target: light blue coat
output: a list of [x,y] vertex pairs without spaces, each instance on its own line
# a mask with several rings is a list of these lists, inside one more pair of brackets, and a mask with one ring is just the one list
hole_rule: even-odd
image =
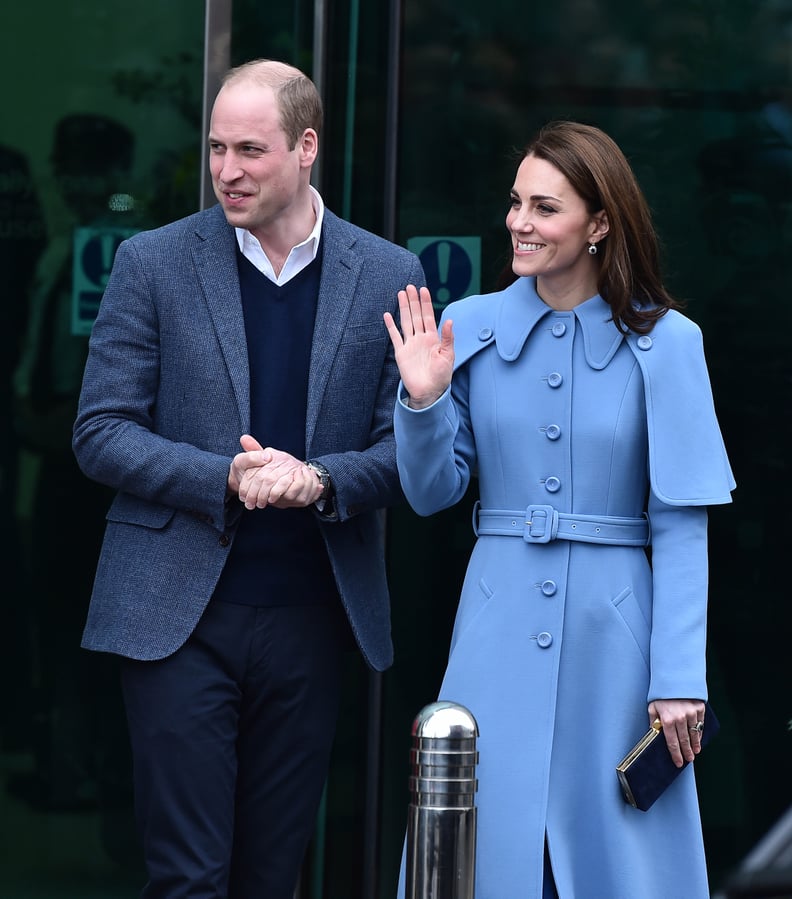
[[689,767],[647,813],[629,807],[622,799],[614,767],[648,727],[647,703],[656,698],[706,698],[705,655],[707,588],[706,505],[729,502],[734,483],[717,424],[698,326],[677,312],[666,313],[648,336],[622,335],[610,320],[610,309],[598,295],[569,312],[553,312],[535,293],[533,280],[522,278],[501,293],[467,298],[446,308],[443,316],[454,320],[456,368],[451,389],[429,409],[416,411],[397,400],[395,424],[399,470],[407,498],[418,514],[427,515],[455,504],[477,475],[482,510],[525,510],[531,504],[551,505],[559,512],[650,519],[652,566],[643,547],[557,540],[530,544],[520,537],[480,535],[471,556],[456,617],[448,665],[439,698],[464,704],[474,715],[479,727],[477,899],[538,899],[542,896],[543,844],[547,840],[560,899],[664,899],[683,883],[685,899],[706,899],[709,895],[693,767]]

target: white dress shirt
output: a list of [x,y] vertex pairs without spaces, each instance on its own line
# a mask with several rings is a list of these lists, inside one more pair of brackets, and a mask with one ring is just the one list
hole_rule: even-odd
[[315,259],[318,251],[324,212],[323,200],[317,190],[310,186],[316,221],[312,231],[306,239],[292,248],[278,276],[257,238],[249,231],[241,228],[235,228],[238,244],[243,255],[262,273],[277,285],[283,285],[294,277]]

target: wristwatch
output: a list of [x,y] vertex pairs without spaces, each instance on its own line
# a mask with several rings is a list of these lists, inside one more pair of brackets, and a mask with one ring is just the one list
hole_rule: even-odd
[[321,463],[309,460],[305,463],[310,469],[316,473],[322,486],[322,493],[320,498],[320,502],[325,503],[332,497],[332,485],[329,471]]

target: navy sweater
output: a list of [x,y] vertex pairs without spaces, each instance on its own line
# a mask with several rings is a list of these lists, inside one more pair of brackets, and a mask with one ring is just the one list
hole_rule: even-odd
[[[321,247],[317,259],[284,285],[278,286],[255,268],[239,251],[237,256],[249,361],[251,396],[251,433],[260,443],[305,459],[305,430],[309,365],[321,268]],[[244,510],[229,557],[213,596],[216,600],[256,605],[306,604],[337,600],[338,596],[325,545],[313,509],[274,509]]]

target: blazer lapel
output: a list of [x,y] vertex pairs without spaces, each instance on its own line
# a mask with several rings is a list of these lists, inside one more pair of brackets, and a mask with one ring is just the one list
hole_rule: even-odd
[[250,418],[250,396],[249,367],[236,257],[236,246],[234,230],[228,224],[219,206],[211,209],[196,229],[196,239],[192,255],[204,298],[211,316],[245,430],[249,430]]
[[349,234],[342,221],[326,209],[322,232],[323,249],[322,266],[309,374],[306,427],[306,447],[311,445],[317,422],[322,398],[327,387],[335,358],[348,322],[362,266],[362,260],[352,249],[354,238]]

